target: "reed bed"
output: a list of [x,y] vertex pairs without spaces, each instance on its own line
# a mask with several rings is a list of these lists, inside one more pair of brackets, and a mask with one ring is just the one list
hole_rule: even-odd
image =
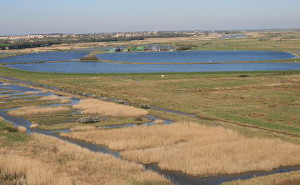
[[164,122],[164,120],[158,119],[154,121],[154,124],[163,124]]
[[17,185],[22,185],[26,184],[31,185],[72,185],[72,181],[69,178],[55,174],[50,166],[40,162],[36,160],[25,157],[13,155],[0,155],[0,184],[5,181]]
[[225,174],[237,174],[252,171],[267,171],[284,166],[289,166],[300,165],[300,146],[276,139],[247,138],[233,131],[225,129],[221,127],[208,127],[193,123],[178,123],[171,125],[158,125],[151,127],[140,127],[109,130],[99,130],[83,132],[76,132],[67,134],[63,134],[63,136],[74,138],[108,146],[110,148],[116,150],[125,150],[120,154],[127,159],[133,161],[147,164],[154,163],[158,163],[159,167],[166,170],[180,171],[192,175],[207,176]]
[[66,106],[59,106],[57,107],[24,107],[19,109],[8,111],[8,114],[16,116],[36,115],[38,114],[51,113],[62,112],[70,110],[70,108]]
[[246,180],[238,180],[236,181],[223,183],[222,185],[299,185],[300,183],[300,171],[293,171],[295,172],[283,173],[275,174],[264,176],[254,178]]
[[1,95],[0,98],[2,99],[6,99],[11,97],[8,95]]
[[18,128],[17,128],[19,132],[26,133],[27,132],[27,128],[22,126],[18,126]]
[[[138,184],[151,184],[170,185],[170,182],[161,176],[154,172],[146,171],[142,165],[136,163],[130,162],[116,158],[110,155],[92,152],[79,146],[62,141],[56,138],[37,134],[33,134],[33,140],[28,145],[24,146],[24,153],[27,152],[33,157],[49,164],[53,165],[53,169],[58,168],[58,171],[63,172],[69,177],[74,180],[76,185],[81,184],[92,184],[115,185],[113,184],[131,185],[132,181]],[[33,149],[35,153],[30,153]]]
[[34,123],[30,125],[30,128],[35,129],[33,128],[38,128],[39,126],[39,124]]
[[34,95],[39,94],[43,91],[27,91],[25,92],[24,93],[24,94],[29,95]]
[[[155,125],[150,127],[146,126],[133,127],[120,129],[102,130],[97,130],[86,132],[79,132],[63,133],[60,135],[76,139],[80,139],[96,144],[108,146],[110,149],[117,150],[133,150],[140,149],[151,148],[168,145],[172,145],[178,143],[182,143],[195,140],[199,140],[207,144],[212,142],[233,141],[237,141],[240,137],[238,134],[232,131],[226,130],[220,127],[213,128],[207,127],[202,127],[197,124],[188,124],[178,123],[171,125]],[[220,137],[214,137],[217,132]],[[225,130],[228,134],[222,134]],[[209,139],[202,139],[207,138]]]
[[95,126],[78,126],[74,128],[71,128],[72,133],[73,132],[86,131],[96,130],[98,128]]
[[71,101],[70,97],[62,97],[54,95],[50,95],[50,96],[41,97],[40,100],[45,101],[59,101],[61,103],[70,103]]
[[107,102],[95,99],[84,99],[86,100],[81,100],[79,104],[73,106],[73,108],[81,110],[82,113],[90,115],[91,114],[97,114],[105,116],[118,117],[139,117],[144,116],[148,114],[148,111],[130,106]]
[[12,85],[10,83],[6,82],[2,83],[3,86],[7,86]]

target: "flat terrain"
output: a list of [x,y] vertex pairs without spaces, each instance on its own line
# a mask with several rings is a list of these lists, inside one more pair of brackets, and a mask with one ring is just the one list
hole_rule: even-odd
[[172,184],[155,173],[147,171],[140,165],[121,160],[109,155],[91,152],[87,150],[51,137],[44,136],[36,134],[30,136],[19,132],[3,121],[0,120],[0,173],[0,183],[5,185],[14,184],[51,185],[55,184],[60,185],[85,184],[83,185],[92,184],[143,184],[151,185]]
[[129,102],[137,106],[143,104],[159,106],[164,108],[196,114],[203,119],[215,120],[230,121],[282,131],[295,134],[300,134],[300,115],[298,114],[300,101],[299,97],[300,73],[296,71],[292,72],[247,72],[225,73],[196,73],[166,74],[163,79],[160,74],[113,74],[109,75],[87,74],[47,74],[27,72],[0,67],[1,76],[10,76],[25,80],[33,81],[42,84],[59,87],[75,94],[81,93],[86,93],[124,100]]
[[[203,73],[129,74],[57,74],[28,72],[0,66],[0,77],[9,77],[55,87],[70,94],[66,96],[33,96],[36,92],[21,94],[13,90],[1,88],[0,105],[1,109],[22,108],[8,112],[13,115],[19,115],[38,125],[41,130],[71,129],[71,133],[61,135],[107,146],[112,149],[122,151],[121,155],[132,162],[89,151],[53,138],[39,135],[25,135],[0,119],[0,175],[0,183],[8,184],[21,182],[43,184],[43,180],[55,184],[120,184],[143,185],[172,184],[167,180],[153,172],[145,171],[142,165],[136,163],[156,163],[163,169],[178,171],[192,175],[208,176],[222,174],[232,174],[258,170],[270,170],[277,167],[297,165],[299,160],[300,128],[300,88],[300,71]],[[192,50],[266,50],[291,52],[300,56],[300,33],[254,33],[248,32],[246,38],[224,39],[213,37],[170,38],[160,39],[147,39],[143,41],[119,42],[110,43],[112,47],[124,44],[132,45],[154,43],[170,44],[174,46],[192,46]],[[267,176],[244,181],[229,182],[225,185],[299,185],[299,172]],[[147,114],[182,123],[171,125],[158,125],[151,127],[143,127],[120,129],[99,130],[99,126],[133,123],[138,124],[148,122]],[[131,107],[92,99],[84,100],[75,106],[69,104],[74,96],[82,98],[87,94],[93,97],[99,96],[123,100],[118,103],[128,102]],[[45,51],[107,45],[107,43],[86,43],[67,46],[55,46],[50,48],[28,49],[21,52]],[[104,118],[101,122],[84,124],[77,121],[81,118],[97,116]],[[10,161],[22,161],[21,170]],[[66,104],[44,108],[40,107],[53,104]],[[8,55],[20,55],[19,51],[12,51]],[[280,62],[294,62],[296,59],[279,61]],[[158,107],[182,112],[166,111]],[[156,109],[143,110],[154,105]],[[8,79],[0,79],[4,82],[13,82]],[[10,93],[16,93],[11,100]]]
[[272,175],[261,177],[256,178],[248,180],[223,183],[222,185],[262,185],[298,185],[300,184],[300,180],[299,175],[300,177],[300,172],[298,171],[294,172],[281,174]]
[[[75,106],[69,104],[73,102],[69,96],[45,95],[43,91],[26,91],[24,92],[16,90],[8,90],[10,85],[8,82],[6,86],[1,86],[0,90],[1,96],[0,103],[1,109],[7,109],[8,114],[25,118],[33,123],[38,125],[40,129],[47,130],[58,130],[74,128],[76,127],[91,126],[95,127],[112,125],[133,124],[139,124],[151,121],[147,118],[148,111],[129,106],[121,105],[114,103],[109,103],[98,100],[92,100],[94,99],[80,101],[82,102],[77,105],[79,109]],[[101,104],[100,109],[103,105],[108,109],[102,108],[99,113],[99,107],[92,106],[94,101],[95,101]],[[81,104],[87,101],[90,104],[89,108]],[[88,112],[83,112],[85,109],[81,111],[80,108],[88,108]],[[79,121],[82,120],[91,120],[90,121]],[[133,115],[132,111],[136,111]]]
[[201,126],[196,123],[177,123],[170,125],[158,125],[150,127],[144,126],[132,128],[125,128],[113,130],[98,130],[82,132],[62,133],[62,136],[107,146],[111,149],[122,151],[121,154],[127,160],[149,164],[157,163],[160,168],[164,170],[179,171],[191,175],[202,176],[212,176],[228,174],[237,174],[254,171],[268,171],[279,167],[300,165],[299,159],[300,155],[300,146],[274,139],[245,138],[237,133],[220,127],[209,127]]

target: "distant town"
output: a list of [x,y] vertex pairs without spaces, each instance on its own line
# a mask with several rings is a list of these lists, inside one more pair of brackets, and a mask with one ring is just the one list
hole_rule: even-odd
[[264,37],[260,34],[264,34],[268,37],[278,37],[278,31],[282,31],[287,32],[297,31],[298,30],[289,29],[285,30],[229,30],[207,31],[152,31],[130,32],[103,33],[76,34],[53,33],[51,34],[39,34],[17,35],[8,35],[0,36],[0,50],[22,49],[27,48],[48,47],[57,44],[67,44],[82,43],[105,42],[116,42],[127,41],[142,40],[150,38],[165,38],[188,37],[195,37],[216,38],[226,39],[237,38],[242,38],[247,36],[252,38],[259,37]]
[[143,32],[128,32],[106,33],[101,33],[79,34],[64,34],[60,33],[46,34],[40,34],[18,35],[0,36],[0,50],[18,49],[29,48],[41,47],[45,47],[50,46],[54,44],[69,44],[73,43],[96,42],[105,42],[122,41],[139,40],[143,40],[147,38],[159,38],[182,37],[194,37],[203,35],[208,36],[218,37],[222,37],[229,34],[241,34],[242,37],[242,31],[169,31],[171,32],[165,31],[161,32],[153,31],[150,32],[147,31]]

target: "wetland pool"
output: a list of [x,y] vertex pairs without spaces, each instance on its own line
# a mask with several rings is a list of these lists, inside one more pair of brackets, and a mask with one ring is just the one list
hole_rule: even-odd
[[285,52],[269,51],[179,51],[175,52],[138,52],[116,53],[106,53],[97,55],[98,58],[109,61],[113,61],[127,63],[229,63],[227,62],[263,61],[279,60],[297,58],[297,56],[290,53]]
[[94,62],[63,62],[59,63],[49,63],[27,64],[11,64],[6,66],[27,71],[41,72],[60,73],[156,73],[179,72],[221,72],[244,71],[279,71],[296,70],[300,70],[300,63],[246,63],[224,64],[118,64],[114,63]]

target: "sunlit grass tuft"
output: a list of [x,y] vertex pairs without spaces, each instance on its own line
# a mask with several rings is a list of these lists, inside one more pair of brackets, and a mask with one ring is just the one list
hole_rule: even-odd
[[26,133],[27,132],[27,128],[22,126],[18,126],[18,131],[23,132],[21,133]]
[[68,97],[62,97],[54,95],[50,95],[52,96],[47,96],[40,98],[40,100],[47,101],[59,101],[61,103],[70,103],[71,101],[72,100]]
[[130,106],[107,102],[95,99],[84,99],[86,100],[81,100],[79,104],[73,106],[73,108],[78,109],[80,109],[83,114],[99,114],[104,116],[119,117],[137,117],[144,116],[148,114],[148,111]]
[[51,113],[62,112],[70,110],[70,108],[66,106],[59,106],[57,107],[25,107],[15,110],[8,111],[8,114],[16,116],[34,115],[47,113]]
[[54,174],[50,166],[49,166],[33,159],[28,158],[19,156],[12,155],[0,156],[0,183],[4,181],[8,181],[14,184],[18,184],[41,185],[72,185],[72,181],[68,178],[59,176]]
[[6,82],[2,83],[3,86],[7,86],[12,85],[10,83]]
[[40,94],[42,92],[40,91],[28,91],[24,92],[24,94],[29,95],[33,95]]

